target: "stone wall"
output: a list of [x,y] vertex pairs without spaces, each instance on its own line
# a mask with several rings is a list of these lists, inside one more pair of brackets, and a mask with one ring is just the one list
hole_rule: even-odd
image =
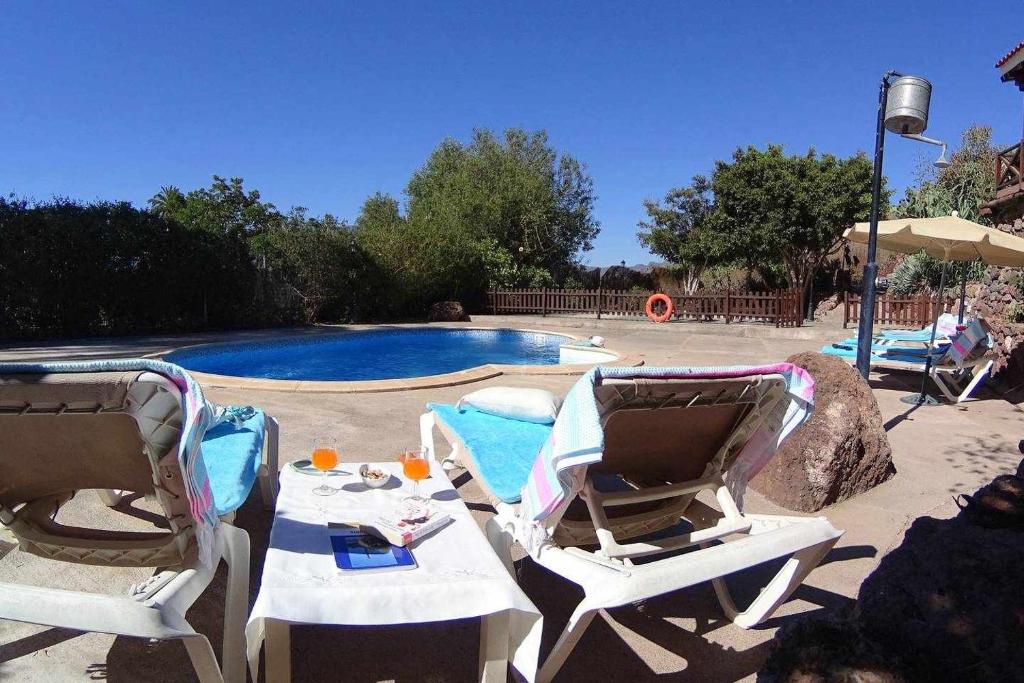
[[[983,317],[992,329],[992,334],[995,341],[993,375],[998,375],[998,380],[1005,384],[1018,385],[1024,378],[1024,324],[1012,322],[1009,317],[1015,307],[1024,312],[1024,298],[1017,283],[1024,274],[1023,269],[989,267],[981,284],[968,285],[968,307],[971,313]],[[1015,235],[1024,236],[1024,219],[1016,219],[1013,224],[1002,224],[997,228]]]

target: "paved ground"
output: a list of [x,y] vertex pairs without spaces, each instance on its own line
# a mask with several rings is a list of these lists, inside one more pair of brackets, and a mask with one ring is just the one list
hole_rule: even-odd
[[[1012,471],[1020,457],[1015,446],[1024,431],[1020,411],[992,394],[959,406],[913,409],[897,400],[914,386],[913,376],[888,375],[871,378],[893,448],[898,475],[876,489],[824,511],[835,525],[848,531],[831,554],[772,620],[747,632],[723,619],[708,585],[614,611],[593,623],[560,675],[559,680],[646,681],[727,681],[751,679],[766,655],[768,642],[777,628],[799,613],[840,609],[850,604],[861,582],[888,549],[898,545],[909,522],[922,514],[943,517],[954,515],[953,494],[972,490],[998,473]],[[426,401],[453,401],[470,390],[489,385],[541,386],[562,392],[572,384],[573,377],[502,377],[468,386],[380,394],[312,395],[208,389],[214,401],[259,405],[280,419],[282,456],[286,460],[307,457],[311,439],[318,434],[337,436],[346,462],[387,459],[417,441],[417,419]],[[294,681],[469,681],[475,673],[477,623],[473,622],[388,629],[297,629],[293,637]],[[509,324],[585,335],[602,333],[609,347],[643,358],[648,364],[707,364],[776,361],[798,351],[815,349],[839,333],[834,329],[773,330],[755,326],[682,324],[655,326],[648,323],[557,318],[480,318],[474,324]],[[177,643],[155,643],[0,622],[0,680],[190,681],[193,677],[183,647]],[[60,567],[14,551],[0,538],[0,581],[16,580],[92,591],[124,589],[144,573]],[[216,339],[220,335],[195,335],[186,339],[163,337],[0,348],[0,358],[99,357],[156,352],[180,344]],[[522,587],[545,614],[544,653],[549,649],[578,597],[575,587],[525,561],[520,568]],[[237,521],[253,539],[253,597],[271,522],[254,495],[240,511]],[[122,525],[146,526],[146,514],[138,502],[126,510],[135,516],[107,512],[90,496],[79,496],[63,513],[71,522],[106,514]],[[189,617],[199,629],[218,638],[222,580],[195,605]],[[488,509],[479,488],[470,480],[459,489],[482,520]],[[778,510],[755,494],[747,494],[746,509],[761,513]],[[765,572],[754,572],[738,583],[749,590]]]

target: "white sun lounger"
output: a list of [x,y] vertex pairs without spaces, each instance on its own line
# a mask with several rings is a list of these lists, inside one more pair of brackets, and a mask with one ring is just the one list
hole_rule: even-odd
[[[0,367],[0,522],[14,534],[22,551],[61,562],[114,567],[150,567],[163,569],[123,596],[89,593],[9,583],[0,584],[0,618],[63,628],[153,639],[180,639],[184,644],[200,683],[242,683],[245,678],[244,624],[248,609],[249,539],[245,531],[223,522],[213,527],[212,562],[203,562],[177,451],[183,423],[182,391],[165,376],[142,371],[5,374]],[[80,490],[95,489],[108,504],[120,497],[110,491],[139,493],[156,499],[166,523],[166,531],[130,532],[65,526],[56,521],[57,510]],[[189,625],[185,613],[209,585],[222,558],[228,564],[222,662],[220,666],[208,639]],[[275,483],[265,482],[263,490],[272,495]],[[248,459],[247,466],[253,472],[257,465]]]
[[[565,434],[574,430],[603,429],[603,450],[597,463],[561,470],[560,480],[573,482],[575,493],[546,515],[530,517],[530,473],[543,465],[536,451],[536,425],[524,429],[518,421],[438,405],[420,419],[423,445],[433,457],[466,465],[495,502],[498,514],[487,523],[488,535],[511,571],[510,542],[520,542],[535,562],[582,587],[585,594],[540,670],[537,681],[552,680],[597,612],[711,581],[726,616],[745,629],[765,620],[817,566],[842,534],[824,518],[743,514],[737,499],[753,459],[770,457],[790,417],[786,378],[774,373],[702,379],[651,379],[659,368],[643,368],[648,377],[598,379],[594,394],[600,408],[600,424],[560,424],[580,417],[563,409],[554,428]],[[725,582],[727,575],[784,557],[787,562],[746,609],[736,605]],[[433,429],[436,425],[454,447],[452,455],[443,459],[434,448]],[[523,500],[511,500],[509,480],[522,476]],[[712,494],[713,506],[695,498],[702,490]],[[509,423],[509,439],[502,441],[502,421]],[[600,368],[584,377],[573,391],[604,369]],[[732,469],[738,476],[728,487],[724,478]],[[620,374],[635,369],[615,368]]]
[[[961,403],[969,397],[988,375],[994,361],[987,355],[991,348],[991,340],[987,325],[982,319],[974,319],[967,326],[965,330],[954,335],[947,345],[931,351],[932,361],[927,372],[945,397],[952,403]],[[898,370],[919,373],[924,373],[926,366],[926,353],[910,352],[906,349],[895,347],[873,347],[870,357],[870,369]],[[822,347],[821,352],[839,357],[852,364],[856,365],[856,347],[841,344]]]

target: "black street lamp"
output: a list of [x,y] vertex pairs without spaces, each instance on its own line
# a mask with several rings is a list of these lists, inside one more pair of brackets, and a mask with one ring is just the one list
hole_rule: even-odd
[[857,368],[866,381],[869,377],[877,276],[876,253],[885,131],[888,130],[899,135],[918,139],[927,126],[931,91],[931,85],[925,78],[901,75],[893,70],[883,75],[880,86],[875,143],[871,209],[869,221],[869,238],[863,276],[857,354]]

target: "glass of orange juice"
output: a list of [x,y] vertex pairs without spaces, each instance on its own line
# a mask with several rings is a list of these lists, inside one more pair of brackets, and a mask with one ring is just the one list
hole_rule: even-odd
[[313,467],[322,472],[320,485],[312,490],[315,495],[328,496],[337,493],[339,489],[327,485],[327,475],[338,463],[337,440],[330,437],[321,437],[314,440],[311,460]]
[[426,499],[419,495],[418,487],[420,481],[428,477],[430,473],[430,467],[425,451],[421,448],[414,448],[404,452],[400,458],[403,466],[403,474],[408,478],[414,482],[413,495],[405,499],[425,503]]

